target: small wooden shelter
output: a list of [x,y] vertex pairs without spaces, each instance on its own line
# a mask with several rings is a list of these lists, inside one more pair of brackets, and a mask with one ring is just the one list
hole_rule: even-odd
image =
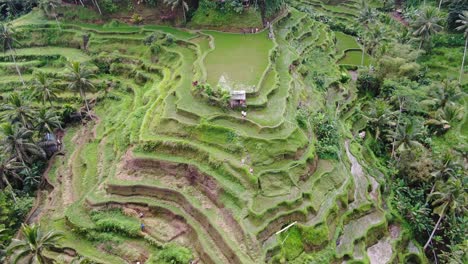
[[231,98],[230,99],[230,104],[231,108],[238,107],[238,106],[245,107],[246,107],[246,91],[244,90],[239,90],[237,91],[231,91],[230,94]]

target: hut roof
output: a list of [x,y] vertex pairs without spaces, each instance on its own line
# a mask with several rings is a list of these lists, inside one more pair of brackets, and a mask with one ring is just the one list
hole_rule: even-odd
[[246,94],[245,90],[240,90],[238,91],[231,91],[231,99],[234,100],[246,100]]

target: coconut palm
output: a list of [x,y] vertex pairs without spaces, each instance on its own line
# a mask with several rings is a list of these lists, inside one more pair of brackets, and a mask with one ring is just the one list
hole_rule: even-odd
[[44,72],[37,72],[32,86],[31,87],[31,96],[36,99],[41,100],[41,101],[44,106],[46,102],[49,102],[51,106],[53,106],[52,101],[52,99],[58,98],[57,97],[56,93],[58,89],[54,88]]
[[440,108],[435,112],[434,116],[426,121],[425,124],[430,127],[435,128],[435,134],[441,134],[447,131],[451,128],[453,123],[458,121],[463,118],[463,107],[453,104],[448,104],[444,108]]
[[362,32],[361,36],[360,36],[363,41],[360,42],[363,44],[361,63],[362,67],[364,63],[364,57],[366,50],[366,43],[367,37],[366,32],[368,29],[369,24],[370,24],[376,20],[377,16],[377,15],[374,9],[373,9],[369,6],[363,1],[361,3],[361,10],[359,13],[357,20],[360,23],[364,25],[364,32]]
[[11,263],[16,264],[22,260],[26,260],[30,263],[37,263],[41,264],[52,263],[49,259],[44,256],[44,251],[49,250],[57,247],[59,239],[63,237],[61,233],[53,231],[50,231],[46,233],[43,232],[38,225],[25,225],[23,224],[21,228],[21,233],[24,238],[22,240],[14,239],[11,245],[7,249],[7,253],[12,256]]
[[438,220],[435,225],[433,230],[424,247],[424,251],[431,242],[433,237],[439,226],[442,220],[446,215],[448,213],[453,213],[462,210],[467,203],[467,194],[463,188],[463,184],[459,178],[452,177],[446,182],[440,182],[436,187],[436,191],[429,195],[428,199],[433,202],[431,204],[434,208],[433,212],[439,216]]
[[461,18],[455,22],[461,24],[461,25],[456,28],[456,30],[461,31],[463,31],[465,39],[465,44],[464,51],[461,68],[460,70],[459,81],[461,84],[463,74],[465,59],[467,50],[468,40],[468,11],[463,11],[462,14],[459,14],[459,18]]
[[414,30],[413,35],[419,37],[421,40],[419,48],[420,49],[422,48],[424,43],[430,40],[432,35],[434,35],[443,29],[440,24],[442,20],[440,16],[439,12],[436,8],[432,7],[425,7],[422,12],[418,14],[416,20],[414,21],[412,26]]
[[[389,135],[388,136],[389,140],[393,141],[392,145],[393,145],[392,151],[398,151],[409,150],[410,152],[415,148],[423,148],[423,145],[417,140],[422,134],[421,127],[417,125],[414,121],[410,121],[402,125],[397,126],[397,129],[389,131]],[[391,154],[394,156],[394,153]]]
[[4,123],[0,128],[0,135],[2,138],[0,142],[3,147],[4,151],[19,161],[23,163],[31,163],[34,159],[34,157],[45,158],[46,156],[45,152],[32,141],[33,132],[25,127]]
[[372,55],[373,55],[379,45],[383,45],[389,41],[389,32],[388,32],[386,27],[378,26],[373,26],[375,27],[370,27],[368,31],[368,34],[366,34],[365,39],[367,40],[366,44],[368,53]]
[[395,126],[396,124],[395,119],[398,111],[392,111],[392,110],[388,103],[383,100],[379,99],[369,105],[369,109],[364,112],[368,113],[364,116],[369,120],[370,126],[369,126],[372,131],[374,131],[375,139],[380,140],[380,135],[382,130],[390,126]]
[[[439,179],[445,181],[452,177],[456,177],[456,174],[459,169],[461,169],[461,165],[457,162],[454,156],[451,152],[446,152],[442,157],[435,162],[435,169],[431,174],[432,178],[439,180]],[[431,193],[433,192],[432,190]]]
[[432,98],[422,101],[422,104],[430,106],[434,109],[442,109],[446,107],[446,105],[452,104],[457,101],[462,97],[462,93],[459,86],[455,81],[451,81],[447,79],[434,85],[430,92]]
[[8,121],[12,123],[20,123],[24,126],[28,128],[32,128],[32,118],[35,113],[34,109],[30,105],[30,104],[26,102],[22,99],[18,93],[12,93],[8,98],[6,103],[2,106],[0,110],[2,110],[2,116],[1,114],[3,120]]
[[179,7],[183,10],[184,23],[188,22],[186,20],[186,13],[189,9],[189,7],[186,1],[182,0],[164,0],[164,3],[171,6],[172,11],[173,10],[178,7]]
[[61,1],[55,0],[40,0],[39,5],[39,6],[45,13],[48,16],[52,15],[55,19],[59,30],[61,30],[60,24],[57,15],[56,8],[58,4],[60,4]]
[[86,96],[86,92],[90,92],[95,90],[95,85],[91,82],[90,78],[94,77],[94,74],[88,69],[82,66],[80,62],[71,62],[68,66],[68,72],[65,76],[69,82],[68,87],[71,91],[79,93],[85,104],[88,113],[90,112],[89,105]]
[[39,111],[35,117],[35,130],[39,132],[41,135],[45,133],[51,133],[57,128],[61,128],[61,124],[59,116],[57,115],[55,111],[49,109],[43,108],[39,110]]
[[22,182],[22,178],[19,173],[21,170],[25,168],[24,164],[15,160],[14,158],[7,158],[3,155],[0,155],[0,186],[3,188],[7,186],[12,186],[11,182]]
[[16,61],[14,45],[13,44],[18,41],[14,38],[14,32],[8,25],[1,23],[0,26],[0,40],[2,41],[3,45],[3,51],[6,52],[10,52],[10,55],[14,63],[16,70],[23,85],[24,86],[25,86],[25,82],[23,78],[20,70]]

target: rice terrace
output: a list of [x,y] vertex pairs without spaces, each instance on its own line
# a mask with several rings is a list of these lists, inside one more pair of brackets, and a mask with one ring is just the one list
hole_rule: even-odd
[[465,63],[468,40],[468,2],[461,0],[126,0],[0,0],[1,47],[0,60],[0,263],[146,263],[151,264],[288,263],[468,263],[467,116],[468,67]]

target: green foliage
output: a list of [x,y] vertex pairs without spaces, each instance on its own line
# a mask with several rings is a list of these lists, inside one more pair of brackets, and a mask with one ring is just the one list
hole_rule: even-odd
[[229,106],[231,96],[229,91],[220,87],[219,86],[214,89],[212,88],[210,84],[206,83],[207,84],[203,84],[197,83],[199,84],[194,85],[192,89],[193,93],[206,99],[211,103],[215,105],[217,105],[226,108]]
[[143,22],[143,18],[140,14],[136,13],[134,13],[131,17],[131,19],[132,23],[137,25],[142,23]]
[[380,92],[380,85],[381,85],[380,81],[374,74],[367,72],[362,72],[359,76],[357,80],[357,86],[360,93],[365,94],[369,94],[375,96],[379,94]]
[[138,220],[134,218],[126,216],[119,210],[110,210],[106,211],[93,211],[91,214],[91,219],[96,223],[97,229],[101,231],[112,232],[123,233],[131,237],[135,237],[139,235],[140,231],[140,224]]
[[319,224],[321,225],[313,226],[304,226],[300,228],[302,239],[303,242],[305,247],[309,247],[310,248],[323,246],[329,239],[329,233],[328,226],[325,224]]
[[100,18],[99,14],[94,11],[91,9],[85,7],[79,6],[75,6],[72,8],[62,8],[60,9],[63,13],[64,18],[67,20],[73,20],[88,21],[92,21]]
[[339,145],[339,134],[337,125],[335,120],[334,120],[329,116],[322,113],[317,113],[312,119],[313,128],[318,141],[317,148],[317,152],[320,158],[327,159],[335,159],[338,157]]
[[297,121],[299,126],[303,129],[306,129],[309,123],[309,118],[311,114],[310,113],[306,108],[299,108],[296,114],[296,121]]
[[147,263],[150,264],[183,264],[190,263],[191,260],[193,260],[193,256],[191,252],[188,248],[183,247],[173,244],[165,245],[164,248],[151,256]]
[[411,229],[414,234],[419,234],[416,237],[420,243],[424,243],[428,235],[428,231],[434,226],[434,222],[431,217],[431,210],[428,203],[426,202],[427,198],[426,196],[427,186],[422,186],[426,188],[413,188],[403,179],[397,179],[391,183],[392,190],[394,191],[394,195],[392,198],[392,202],[400,214],[406,218],[409,223],[408,227]]
[[0,191],[0,222],[6,230],[4,234],[0,238],[0,244],[8,244],[11,239],[18,229],[31,208],[33,203],[33,198],[23,194],[19,195],[15,194],[15,199],[12,195],[13,190],[10,188],[6,188]]
[[108,13],[111,14],[117,12],[119,8],[118,4],[113,0],[101,0],[99,4],[101,8],[104,12],[104,13]]
[[294,226],[290,228],[285,232],[281,233],[280,238],[280,243],[282,243],[281,249],[281,253],[286,259],[287,260],[292,260],[298,257],[303,251],[303,244],[301,236],[301,230],[296,226]]
[[219,1],[214,1],[204,0],[200,2],[199,8],[195,12],[191,20],[190,25],[194,27],[211,27],[231,29],[236,28],[236,29],[253,28],[257,27],[261,28],[262,23],[260,14],[258,11],[251,8],[239,14],[234,11],[228,11],[226,8],[222,9],[218,8]]

